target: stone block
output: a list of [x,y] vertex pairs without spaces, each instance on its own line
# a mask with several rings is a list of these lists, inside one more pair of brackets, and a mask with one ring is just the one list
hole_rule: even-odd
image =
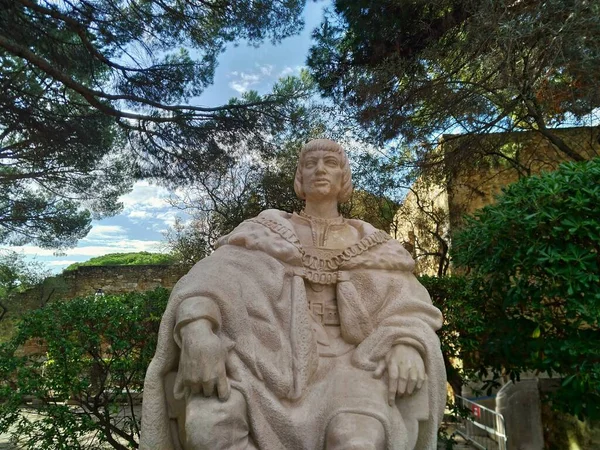
[[528,379],[513,383],[509,382],[502,387],[496,396],[496,411],[504,416],[508,440],[507,450],[542,450],[544,446],[543,430],[541,410],[541,402],[538,383],[538,379]]

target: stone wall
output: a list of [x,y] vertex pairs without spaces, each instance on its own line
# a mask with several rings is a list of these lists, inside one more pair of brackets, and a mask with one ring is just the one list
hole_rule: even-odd
[[172,288],[175,284],[187,271],[186,267],[175,265],[133,265],[129,266],[81,266],[72,271],[63,272],[62,277],[69,290],[61,295],[66,299],[94,294],[97,289],[102,289],[105,294],[118,294],[135,291],[142,292],[161,286],[167,288]]
[[418,274],[423,274],[443,276],[448,266],[449,219],[448,214],[448,198],[447,191],[442,187],[421,178],[413,186],[407,195],[403,203],[398,210],[395,218],[396,228],[390,231],[390,235],[402,243],[416,261],[415,271]]
[[6,340],[11,334],[16,320],[26,311],[38,308],[49,302],[60,299],[69,300],[77,297],[92,295],[100,288],[106,294],[120,294],[128,292],[142,292],[160,287],[172,288],[179,279],[188,271],[190,267],[175,265],[134,265],[130,266],[81,266],[76,269],[47,279],[40,285],[4,301],[9,310],[0,324],[0,341]]
[[[484,158],[484,161],[477,165],[469,164],[468,156],[469,148],[461,150],[466,154],[463,164],[453,167],[448,175],[446,189],[448,196],[448,206],[450,225],[452,229],[460,226],[463,216],[494,202],[496,197],[504,187],[524,177],[554,170],[567,159],[564,154],[560,152],[546,139],[540,133],[530,132],[520,132],[518,133],[494,133],[475,138],[471,137],[463,143],[458,139],[454,140],[444,152],[454,151],[454,147],[466,146],[471,147],[473,152],[484,151],[489,147],[500,150],[504,157],[494,156]],[[590,159],[600,156],[599,132],[597,128],[580,127],[554,130],[556,135],[584,159]]]
[[[446,155],[452,155],[446,168],[444,181],[421,179],[417,180],[398,212],[397,221],[403,224],[395,235],[411,252],[417,263],[417,274],[440,275],[440,267],[447,267],[440,258],[446,258],[452,231],[460,227],[464,216],[492,203],[504,187],[524,177],[556,169],[559,164],[565,161],[565,156],[538,132],[519,132],[515,133],[494,133],[478,136],[453,136],[441,141],[439,151]],[[600,156],[600,138],[598,128],[581,127],[554,130],[555,134],[586,160]],[[479,153],[489,155],[477,160],[478,164],[470,163],[471,156]],[[489,156],[492,148],[498,150],[503,156]]]

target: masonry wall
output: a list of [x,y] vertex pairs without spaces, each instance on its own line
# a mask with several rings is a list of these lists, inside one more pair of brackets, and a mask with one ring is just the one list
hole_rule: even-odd
[[[487,157],[483,163],[473,166],[466,157],[463,164],[452,168],[447,179],[448,207],[451,230],[461,226],[463,216],[494,202],[496,196],[501,193],[502,188],[525,177],[555,170],[568,158],[538,132],[516,132],[514,133],[493,133],[485,136],[471,137],[463,142],[459,139],[447,145],[445,152],[452,152],[454,147],[467,146],[463,151],[467,155],[470,147],[473,152],[482,151],[489,147],[499,149],[506,157]],[[585,160],[600,156],[599,132],[597,128],[580,127],[552,130],[555,134]]]
[[0,342],[7,339],[12,332],[15,322],[24,312],[41,307],[47,303],[60,299],[69,300],[77,297],[92,295],[100,288],[106,294],[120,294],[130,292],[142,292],[160,287],[172,288],[179,279],[188,272],[189,267],[176,265],[138,265],[136,266],[83,266],[56,276],[47,278],[41,285],[4,301],[8,311],[4,318],[0,323]]
[[[452,231],[460,227],[464,216],[494,202],[497,195],[501,193],[502,188],[524,177],[554,170],[567,158],[538,132],[517,132],[512,133],[494,133],[477,136],[448,136],[440,143],[440,151],[446,156],[445,181],[420,179],[416,182],[398,212],[397,221],[403,224],[395,235],[411,252],[417,263],[416,271],[420,274],[437,275],[447,267],[444,263],[448,251]],[[552,131],[585,160],[600,156],[600,137],[598,128],[580,127]],[[471,161],[474,154],[486,154],[475,164]],[[498,155],[491,155],[494,150]]]

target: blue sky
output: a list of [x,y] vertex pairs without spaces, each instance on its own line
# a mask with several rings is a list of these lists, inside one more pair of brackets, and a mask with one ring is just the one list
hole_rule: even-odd
[[[89,234],[79,242],[76,248],[68,249],[61,255],[55,255],[52,250],[41,249],[33,246],[13,247],[13,249],[44,264],[50,271],[59,272],[70,264],[87,260],[93,257],[116,252],[149,251],[165,251],[163,232],[173,223],[180,212],[169,205],[168,200],[170,193],[167,189],[144,182],[137,182],[132,191],[121,198],[124,208],[121,214],[110,218],[93,222],[93,227]],[[278,45],[266,43],[257,48],[246,45],[231,46],[220,56],[214,82],[195,103],[208,106],[220,105],[248,90],[255,90],[261,93],[269,92],[273,84],[282,76],[298,73],[304,65],[311,44],[310,37],[311,31],[320,23],[324,9],[330,2],[315,2],[308,0],[304,14],[305,28],[300,35],[288,38]]]

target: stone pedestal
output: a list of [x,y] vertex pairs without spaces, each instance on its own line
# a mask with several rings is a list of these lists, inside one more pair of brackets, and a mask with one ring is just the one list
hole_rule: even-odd
[[510,382],[503,386],[497,394],[496,403],[496,411],[504,416],[507,436],[508,436],[508,450],[542,450],[544,446],[543,430],[541,412],[541,403],[537,379],[529,379],[514,383]]

